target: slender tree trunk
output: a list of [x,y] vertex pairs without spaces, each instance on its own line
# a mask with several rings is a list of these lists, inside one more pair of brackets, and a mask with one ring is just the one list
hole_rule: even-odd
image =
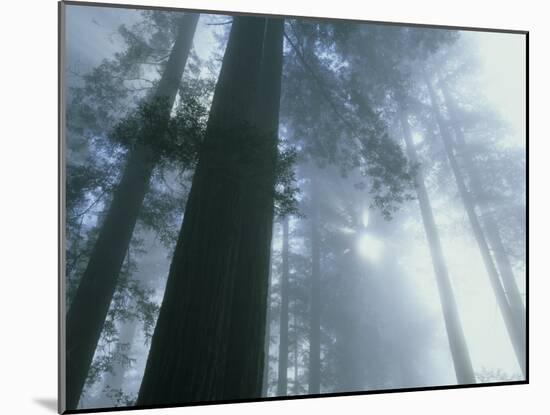
[[491,246],[509,303],[512,309],[523,340],[525,343],[527,339],[526,332],[526,317],[525,306],[514,275],[510,261],[500,235],[499,228],[491,212],[487,212],[482,215],[483,224]]
[[[476,383],[475,377],[456,302],[441,244],[431,205],[421,169],[419,168],[415,180],[415,185],[426,235],[429,245],[441,303],[450,348],[457,381],[460,384],[471,384]],[[407,114],[401,109],[400,114],[400,120],[407,152],[410,161],[415,164],[419,162],[411,135]]]
[[299,395],[299,388],[298,369],[299,371],[298,363],[299,343],[298,328],[296,312],[295,310],[293,317],[294,325],[294,354],[294,391],[293,390],[294,395]]
[[[67,315],[66,322],[66,340],[67,362],[66,378],[67,388],[67,409],[76,409],[82,392],[89,369],[118,280],[119,273],[149,184],[152,172],[158,157],[150,143],[155,137],[140,137],[134,148],[130,151],[121,180],[116,190],[111,204],[105,216],[99,235]],[[177,37],[166,67],[153,98],[166,107],[160,109],[165,115],[167,121],[178,89],[191,45],[199,14],[185,14],[179,22]],[[163,126],[161,122],[155,132],[155,136],[163,135]]]
[[320,297],[321,293],[320,282],[320,245],[318,207],[318,190],[315,180],[315,169],[312,173],[311,188],[311,207],[310,211],[311,217],[311,238],[312,260],[310,302],[310,325],[309,348],[309,394],[320,394]]
[[[486,237],[492,250],[501,279],[504,287],[507,298],[515,318],[516,324],[520,331],[521,336],[524,342],[526,342],[526,319],[525,308],[510,262],[500,235],[499,228],[491,212],[483,212],[481,218]],[[440,82],[441,89],[445,98],[445,103],[448,109],[451,120],[451,124],[454,130],[457,143],[457,148],[461,149],[461,154],[472,191],[474,203],[482,212],[482,206],[478,201],[483,192],[483,186],[480,180],[481,175],[467,150],[467,145],[463,131],[458,120],[458,110],[455,102],[449,91],[447,86],[444,82]]]
[[450,135],[445,122],[439,110],[437,99],[430,80],[426,76],[426,83],[430,97],[432,107],[440,133],[444,148],[456,181],[460,195],[464,205],[487,272],[512,345],[519,365],[525,377],[525,342],[517,325],[512,311],[509,305],[496,268],[490,253],[488,245],[475,210],[474,202],[471,194],[466,187],[465,181],[456,159],[454,152]]
[[270,257],[268,287],[267,299],[266,320],[266,324],[264,346],[264,367],[262,381],[262,397],[268,397],[269,381],[269,366],[270,354],[271,326],[271,293],[272,281],[273,267],[272,263],[273,257],[273,249],[271,245],[270,252]]
[[143,405],[261,397],[269,259],[273,217],[273,204],[282,58],[283,20],[262,18],[243,16],[234,19],[211,109],[205,138],[202,146],[172,264],[137,403]]
[[289,221],[287,216],[283,220],[282,260],[281,291],[280,333],[279,340],[278,369],[278,373],[277,396],[283,396],[287,395],[287,385],[288,355],[289,349],[288,345],[289,305],[289,256]]

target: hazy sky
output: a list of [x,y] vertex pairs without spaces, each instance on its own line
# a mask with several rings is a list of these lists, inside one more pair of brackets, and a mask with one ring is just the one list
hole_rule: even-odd
[[115,37],[117,28],[122,24],[129,25],[140,20],[139,13],[135,10],[102,7],[80,6],[66,6],[66,48],[69,66],[76,70],[87,70],[99,64],[102,59],[113,56],[119,49],[118,43]]
[[[122,24],[129,26],[141,20],[141,10],[80,6],[67,6],[66,50],[68,54],[68,62],[69,66],[84,72],[99,64],[103,59],[112,57],[115,52],[119,51],[120,45],[117,29]],[[208,26],[202,17],[199,22],[193,44],[196,52],[201,58],[207,58],[214,44],[213,30],[221,30],[213,26]],[[223,15],[218,17],[224,19]]]
[[477,55],[481,65],[481,74],[483,81],[484,93],[492,105],[501,115],[515,129],[515,145],[525,145],[526,135],[526,35],[488,32],[463,32],[462,37]]

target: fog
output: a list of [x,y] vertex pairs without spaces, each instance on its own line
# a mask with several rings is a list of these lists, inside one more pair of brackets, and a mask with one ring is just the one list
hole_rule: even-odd
[[[142,384],[152,342],[159,312],[181,321],[186,306],[166,295],[168,275],[177,272],[178,250],[194,190],[202,140],[207,140],[221,77],[231,37],[232,16],[200,15],[179,89],[169,110],[177,132],[157,134],[178,139],[159,150],[136,222],[119,267],[109,307],[78,404],[80,409],[160,403],[236,399],[524,380],[526,274],[525,213],[526,111],[525,35],[285,18],[274,193],[268,274],[256,280],[266,281],[268,296],[258,315],[267,317],[258,330],[264,333],[261,394],[234,392],[197,394],[194,398],[164,395],[147,400],[147,389]],[[138,10],[67,5],[64,67],[67,99],[66,172],[66,295],[69,312],[78,299],[81,281],[100,242],[109,216],[135,146],[134,116],[160,83],[176,37],[175,12],[149,13]],[[181,356],[193,347],[185,341],[199,335],[188,327],[172,336],[182,342]],[[233,207],[229,201],[208,212],[214,227]],[[234,298],[244,304],[248,298],[237,277]],[[200,347],[209,350],[226,343],[222,334]],[[223,241],[230,236],[207,226],[203,233]],[[227,103],[226,115],[238,111],[240,96]],[[242,341],[243,355],[257,346],[247,337]],[[209,261],[224,261],[223,252],[211,251]],[[200,367],[187,378],[199,385]],[[210,250],[218,242],[205,242],[196,250]],[[233,326],[243,313],[227,316]],[[168,282],[174,291],[184,282]],[[207,306],[212,300],[207,297],[196,300]],[[250,325],[240,333],[256,333]],[[171,342],[158,340],[159,350]],[[244,183],[245,193],[255,184]],[[172,324],[167,316],[163,327]]]

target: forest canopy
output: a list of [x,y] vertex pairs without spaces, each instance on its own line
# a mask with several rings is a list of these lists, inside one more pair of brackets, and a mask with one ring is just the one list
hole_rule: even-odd
[[273,397],[525,380],[526,374],[526,83],[524,34],[307,18],[191,13],[183,11],[64,5],[63,77],[64,89],[64,230],[65,409],[178,404]]

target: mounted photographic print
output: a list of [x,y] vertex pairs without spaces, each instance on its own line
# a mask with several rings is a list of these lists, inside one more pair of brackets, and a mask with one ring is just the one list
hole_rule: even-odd
[[146,408],[463,387],[527,383],[527,179],[527,32],[208,11],[62,1],[60,5],[60,412]]

